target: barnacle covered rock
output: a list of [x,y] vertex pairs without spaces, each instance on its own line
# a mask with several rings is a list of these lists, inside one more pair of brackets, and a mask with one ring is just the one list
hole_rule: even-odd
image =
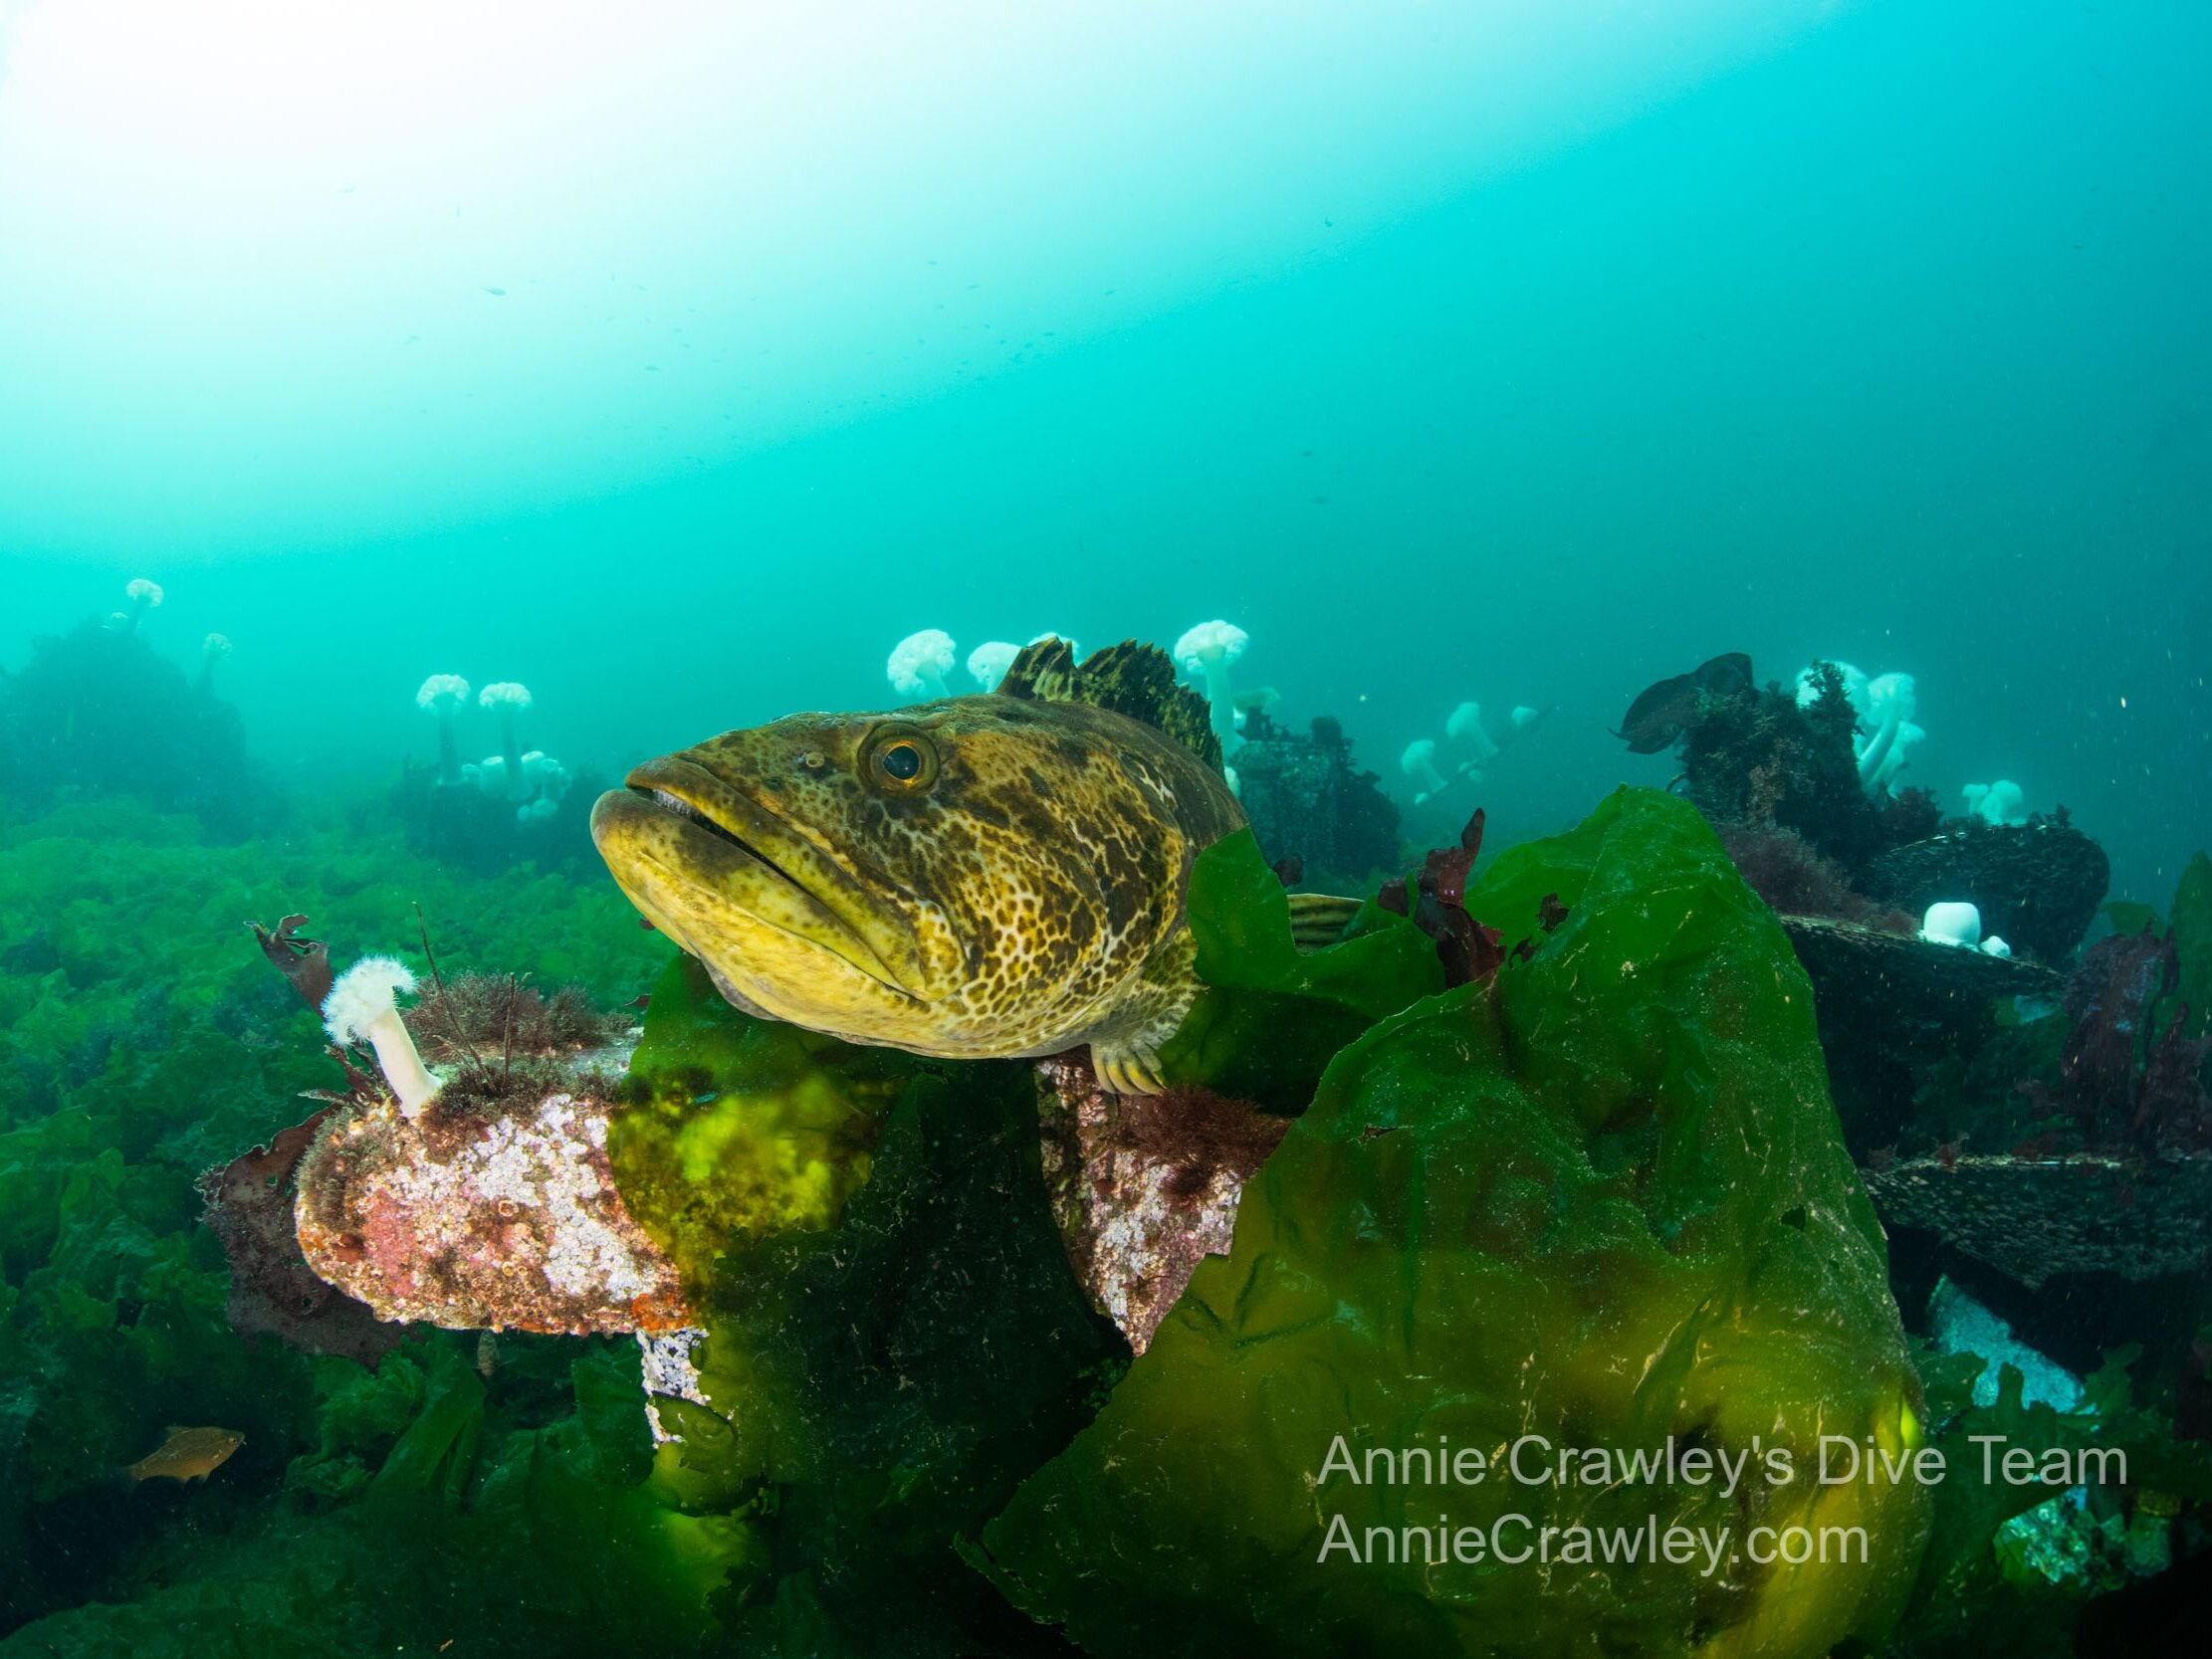
[[297,1234],[309,1264],[320,1277],[389,1320],[422,1321],[443,1327],[574,1334],[666,1331],[688,1323],[674,1265],[630,1217],[607,1163],[607,1107],[583,1094],[558,1092],[480,1107],[450,1108],[441,1097],[413,1119],[386,1101],[333,1117],[302,1159],[298,1174]]
[[1228,1253],[1241,1187],[1279,1143],[1289,1122],[1217,1095],[1186,1089],[1150,1097],[1119,1096],[1099,1086],[1089,1067],[1070,1057],[1039,1062],[1043,1168],[1054,1214],[1074,1268],[1098,1311],[1112,1319],[1134,1350],[1141,1353],[1205,1257]]
[[232,1269],[226,1312],[231,1328],[240,1334],[272,1334],[307,1352],[343,1354],[368,1364],[402,1341],[403,1328],[380,1321],[368,1306],[344,1294],[309,1266],[297,1239],[295,1174],[299,1162],[335,1110],[333,1106],[272,1138],[269,1145],[253,1147],[227,1164],[202,1173],[196,1184],[205,1202],[203,1220],[221,1240]]
[[1992,1005],[2013,997],[2057,997],[2063,982],[2059,973],[2036,963],[1943,944],[1846,921],[1786,915],[1782,924],[1819,996],[1822,1015],[1838,1036],[1859,1035],[1887,1052],[1916,1057],[1942,1052],[1990,1026]]
[[2086,933],[2110,884],[2109,862],[2099,844],[2067,821],[2063,813],[2057,818],[2037,818],[2024,826],[1974,823],[1884,852],[1868,868],[1863,882],[1870,896],[1916,914],[1941,901],[1965,901],[1978,907],[1985,932],[2002,935],[2015,949],[2062,967]]
[[2061,1156],[1959,1155],[1912,1158],[1866,1170],[1865,1181],[1889,1227],[1922,1230],[2034,1290],[2067,1274],[2109,1274],[2134,1283],[2198,1271],[2212,1258],[2212,1159],[2170,1153],[2146,1158],[2085,1152]]

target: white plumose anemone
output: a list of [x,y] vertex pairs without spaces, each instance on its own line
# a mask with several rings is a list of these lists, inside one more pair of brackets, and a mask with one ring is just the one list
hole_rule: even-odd
[[953,671],[958,647],[951,635],[940,629],[923,629],[904,638],[892,649],[885,666],[889,683],[900,696],[919,701],[932,701],[949,696],[945,677]]
[[428,712],[451,713],[466,704],[471,694],[471,684],[462,676],[451,674],[434,674],[427,677],[418,688],[416,699],[418,708]]
[[142,576],[126,583],[125,594],[131,605],[127,613],[115,613],[125,631],[134,631],[145,612],[162,604],[165,596],[162,586]]
[[522,755],[523,776],[530,784],[537,797],[557,802],[564,796],[571,780],[570,773],[560,761],[537,749]]
[[[1903,762],[1904,753],[1926,735],[1912,721],[1916,711],[1916,686],[1911,674],[1886,673],[1868,683],[1864,719],[1874,728],[1858,746],[1858,768],[1862,784],[1871,794],[1886,794],[1888,783]],[[1911,737],[1901,737],[1908,727]]]
[[233,645],[228,637],[218,632],[211,632],[203,639],[203,656],[196,683],[198,689],[204,693],[211,691],[215,665],[233,655]]
[[1999,779],[1990,784],[1971,783],[1961,791],[1969,813],[1994,827],[2024,827],[2029,820],[2024,789],[2010,779]]
[[1263,725],[1271,711],[1281,703],[1281,695],[1275,687],[1263,686],[1239,692],[1234,699],[1234,725],[1239,733],[1245,732],[1250,726],[1252,717],[1258,717]]
[[1480,707],[1477,702],[1470,700],[1459,704],[1445,720],[1445,735],[1452,741],[1465,743],[1472,751],[1472,764],[1478,766],[1495,758],[1500,748],[1483,726]]
[[458,674],[433,674],[423,681],[416,694],[417,708],[432,715],[439,722],[439,781],[450,785],[462,781],[463,769],[459,761],[457,721],[459,712],[467,703],[471,694],[471,684]]
[[1224,620],[1217,619],[1190,628],[1178,640],[1171,655],[1182,670],[1202,682],[1211,712],[1211,724],[1226,757],[1242,742],[1234,723],[1234,696],[1229,670],[1247,648],[1250,639],[1244,630]]
[[1430,738],[1419,738],[1408,744],[1401,757],[1401,771],[1422,786],[1415,799],[1418,806],[1446,787],[1446,781],[1436,765],[1437,742]]
[[1006,641],[989,641],[970,652],[966,665],[969,673],[981,691],[988,693],[995,691],[1022,648]]
[[486,686],[479,695],[479,707],[497,714],[501,726],[503,758],[502,783],[511,792],[520,787],[522,772],[519,727],[520,716],[532,707],[534,700],[528,688],[517,682],[500,682]]
[[[1916,713],[1916,685],[1910,673],[1887,673],[1873,678],[1854,665],[1839,659],[1823,659],[1838,671],[1855,716],[1854,752],[1863,789],[1878,800],[1893,792],[1897,775],[1927,734],[1913,720]],[[1796,679],[1796,699],[1800,707],[1810,708],[1818,699],[1821,690],[1817,663],[1802,669]]]
[[[1823,659],[1839,671],[1847,699],[1862,718],[1868,714],[1867,697],[1871,677],[1856,666],[1840,659]],[[1820,688],[1817,663],[1800,670],[1796,683],[1796,698],[1800,707],[1810,707],[1819,700]]]
[[1982,940],[1981,919],[1977,906],[1964,902],[1939,902],[1926,909],[1918,935],[1925,942],[1976,949]]
[[416,977],[404,964],[391,957],[373,956],[359,959],[338,978],[324,1001],[322,1010],[329,1035],[340,1045],[369,1044],[405,1118],[415,1118],[435,1095],[439,1085],[426,1068],[397,1008],[396,995],[415,991]]

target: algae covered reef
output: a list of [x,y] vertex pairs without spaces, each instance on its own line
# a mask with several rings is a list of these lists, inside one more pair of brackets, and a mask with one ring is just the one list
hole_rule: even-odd
[[[2072,1652],[2076,1631],[2126,1630],[2202,1556],[2211,1492],[2202,1295],[2203,1020],[2212,866],[2193,862],[2164,913],[2116,912],[2110,937],[1996,953],[1918,926],[1871,875],[1891,852],[1956,838],[1995,917],[2013,852],[2070,826],[1903,818],[1824,676],[1810,699],[1702,670],[1623,728],[1667,731],[1691,759],[1688,795],[1621,788],[1569,831],[1486,854],[1479,810],[1454,846],[1388,851],[1340,742],[1316,724],[1313,767],[1225,678],[1218,633],[1174,688],[1131,652],[1032,648],[1030,681],[1174,723],[1193,753],[1331,781],[1298,794],[1309,831],[1390,859],[1382,879],[1309,894],[1259,811],[1193,854],[1179,890],[1188,993],[1146,1079],[1110,1076],[1083,1047],[983,1059],[859,1044],[734,1005],[728,968],[674,950],[604,882],[420,834],[420,789],[234,839],[130,793],[74,784],[10,817],[0,883],[9,1091],[0,1106],[2,1653],[716,1652],[793,1655],[1524,1653],[1747,1654]],[[550,768],[458,763],[459,691],[425,685],[454,821],[505,837],[573,811]],[[909,743],[884,787],[906,786],[962,737],[920,706],[859,727],[853,766]],[[1502,741],[1480,762],[1424,756],[1437,790],[1472,794]],[[2027,1479],[1987,1476],[1992,1444],[2030,1458]],[[1872,1047],[1843,1040],[1888,999]],[[833,956],[861,946],[816,919]]]

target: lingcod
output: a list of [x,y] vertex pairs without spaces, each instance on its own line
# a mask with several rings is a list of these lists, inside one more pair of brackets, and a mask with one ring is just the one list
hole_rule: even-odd
[[1160,1053],[1201,990],[1184,900],[1195,858],[1245,820],[1224,778],[1205,705],[1158,650],[1127,641],[1076,664],[1068,645],[1049,639],[1024,650],[994,692],[872,714],[802,714],[720,735],[639,766],[593,805],[592,836],[618,884],[647,921],[706,966],[722,994],[738,1008],[853,1041],[955,1059],[1043,1056],[1087,1045],[1100,1082],[1122,1094],[1161,1091]]

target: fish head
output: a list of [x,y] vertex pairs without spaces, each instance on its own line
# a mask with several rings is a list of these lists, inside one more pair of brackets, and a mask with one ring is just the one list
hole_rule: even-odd
[[648,921],[705,965],[737,1006],[838,1036],[939,1054],[1013,1053],[1054,1002],[1078,1001],[1137,965],[1165,928],[1180,920],[1181,882],[1192,854],[1176,805],[1197,787],[1198,764],[1135,723],[1101,711],[987,694],[881,714],[799,715],[718,736],[639,766],[593,806],[593,839],[618,883]]
[[1698,720],[1708,700],[1725,700],[1748,694],[1753,688],[1752,664],[1747,654],[1729,653],[1709,660],[1691,672],[1655,682],[1636,697],[1615,735],[1627,742],[1632,753],[1654,753],[1673,747]]

